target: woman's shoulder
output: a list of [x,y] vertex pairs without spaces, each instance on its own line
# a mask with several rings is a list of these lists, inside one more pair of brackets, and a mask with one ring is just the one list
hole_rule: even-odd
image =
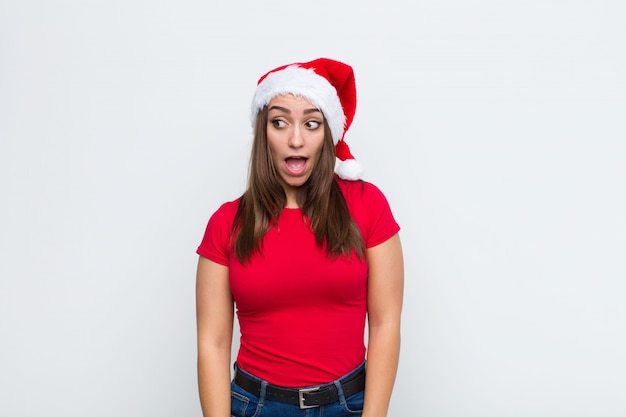
[[366,181],[347,181],[338,179],[337,181],[342,191],[352,217],[359,227],[366,246],[369,248],[385,241],[399,231],[399,226],[395,220],[386,197],[376,185]]
[[217,210],[215,210],[211,217],[211,220],[220,222],[224,221],[232,223],[238,209],[241,198],[237,198],[237,199],[230,201],[225,202],[221,204]]
[[362,180],[358,180],[354,181],[337,178],[336,180],[347,201],[377,199],[384,198],[382,191],[377,186],[370,182]]
[[218,209],[213,212],[208,221],[203,238],[197,250],[198,254],[221,264],[227,266],[229,257],[231,233],[234,220],[239,204],[240,199],[222,203]]
[[238,209],[241,199],[241,197],[238,198],[234,200],[225,202],[221,204],[221,206],[215,211],[222,211],[230,213],[235,213]]

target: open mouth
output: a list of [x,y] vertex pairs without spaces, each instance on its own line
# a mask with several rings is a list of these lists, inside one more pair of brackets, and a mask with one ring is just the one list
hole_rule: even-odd
[[308,158],[302,157],[288,157],[285,161],[288,171],[293,174],[299,174],[303,172],[305,168]]

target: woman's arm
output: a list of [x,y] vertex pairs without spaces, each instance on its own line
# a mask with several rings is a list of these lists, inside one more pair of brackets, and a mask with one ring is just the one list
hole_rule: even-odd
[[201,256],[198,264],[196,286],[196,300],[198,359],[198,381],[201,406],[204,417],[230,417],[230,372],[234,309],[232,295],[230,289],[228,267],[221,265]]
[[403,295],[404,272],[402,251],[399,237],[397,233],[385,242],[367,250],[367,257],[369,265],[368,290],[368,317],[369,331],[365,399],[363,417],[386,417],[397,370],[400,346],[400,323]]

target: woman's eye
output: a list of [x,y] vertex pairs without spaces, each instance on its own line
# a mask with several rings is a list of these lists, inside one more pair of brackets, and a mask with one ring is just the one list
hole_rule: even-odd
[[315,121],[308,121],[307,123],[307,127],[312,130],[317,129],[321,124],[321,122]]
[[285,121],[277,119],[275,119],[271,121],[272,125],[276,128],[282,128],[286,126],[286,125]]

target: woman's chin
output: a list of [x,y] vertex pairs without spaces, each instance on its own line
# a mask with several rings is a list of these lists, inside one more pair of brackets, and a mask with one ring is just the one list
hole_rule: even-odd
[[300,187],[308,180],[309,176],[310,175],[303,175],[299,176],[293,176],[283,177],[282,180],[283,186],[296,189]]

